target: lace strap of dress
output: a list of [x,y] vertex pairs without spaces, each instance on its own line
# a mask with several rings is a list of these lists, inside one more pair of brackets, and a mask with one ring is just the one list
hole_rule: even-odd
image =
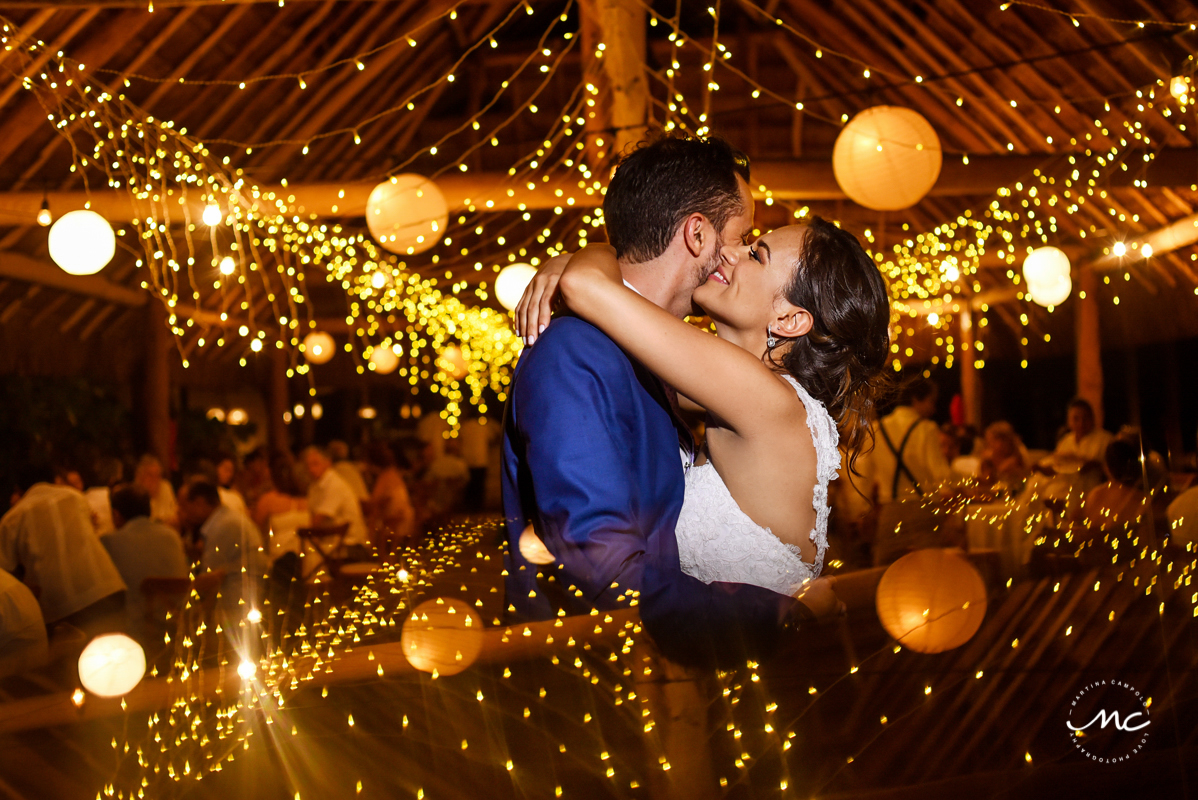
[[817,482],[813,492],[813,508],[816,513],[816,524],[809,536],[816,546],[815,572],[817,576],[821,574],[827,545],[827,529],[830,510],[828,503],[828,483],[837,477],[840,468],[839,433],[835,422],[822,403],[810,395],[793,376],[786,374],[785,378],[795,390],[807,411],[807,424],[812,436],[817,458]]

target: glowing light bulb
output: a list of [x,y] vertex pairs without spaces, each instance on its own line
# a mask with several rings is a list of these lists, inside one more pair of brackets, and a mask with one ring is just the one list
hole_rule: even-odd
[[223,219],[223,215],[219,206],[213,203],[206,205],[202,214],[202,220],[206,226],[212,227],[220,224]]
[[1121,257],[1126,254],[1126,245],[1122,242],[1116,242],[1112,248],[1112,252],[1114,256]]
[[250,622],[255,624],[260,623],[262,619],[262,615],[261,611],[255,608],[251,608],[247,615],[247,620]]
[[44,200],[37,214],[36,219],[39,226],[46,227],[52,223],[53,218],[49,208],[47,200]]
[[937,325],[940,320],[939,315],[935,312],[930,312],[927,317],[928,323],[933,326]]
[[244,680],[249,680],[253,678],[256,673],[257,666],[254,662],[247,660],[243,660],[239,665],[237,669],[238,675]]
[[1174,76],[1170,82],[1170,93],[1175,99],[1179,99],[1188,94],[1189,86],[1189,80],[1183,76]]
[[235,262],[231,256],[226,256],[219,262],[219,270],[221,274],[227,276],[232,275],[235,270]]

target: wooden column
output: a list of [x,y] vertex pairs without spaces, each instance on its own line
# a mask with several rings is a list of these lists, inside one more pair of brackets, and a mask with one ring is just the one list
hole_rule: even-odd
[[958,359],[961,370],[961,389],[965,423],[980,428],[982,423],[981,404],[981,379],[974,362],[976,357],[975,342],[971,308],[966,304],[959,313],[960,335]]
[[165,309],[161,302],[153,300],[147,305],[146,322],[146,363],[144,387],[146,438],[148,452],[161,460],[165,474],[172,470],[171,455],[170,404],[170,352],[174,343],[167,321]]
[[587,94],[596,104],[587,108],[588,144],[594,156],[601,160],[608,154],[620,154],[644,137],[649,100],[648,84],[645,73],[646,33],[646,11],[638,0],[582,0],[579,7],[582,18],[582,57],[585,81],[598,88],[598,94]]
[[276,453],[290,450],[290,444],[287,424],[284,419],[284,415],[289,409],[289,390],[286,372],[288,366],[287,355],[282,350],[275,350],[270,353],[269,366],[268,400],[267,404],[269,417],[267,429],[269,448]]
[[1103,424],[1103,375],[1101,359],[1101,346],[1098,287],[1098,275],[1094,270],[1082,268],[1079,275],[1080,289],[1077,296],[1076,325],[1076,372],[1077,394],[1088,401],[1094,409],[1096,427],[1102,428]]

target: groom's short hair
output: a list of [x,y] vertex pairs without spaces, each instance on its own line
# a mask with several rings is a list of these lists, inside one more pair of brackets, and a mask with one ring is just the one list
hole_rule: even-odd
[[617,257],[640,263],[654,259],[665,252],[679,227],[690,214],[699,213],[706,217],[720,235],[731,217],[743,210],[737,176],[749,181],[749,159],[722,139],[664,135],[648,142],[643,142],[622,160],[611,180],[603,202],[604,218],[610,244],[615,248]]

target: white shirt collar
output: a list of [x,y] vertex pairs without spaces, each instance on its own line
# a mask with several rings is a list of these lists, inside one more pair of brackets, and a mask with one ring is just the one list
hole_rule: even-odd
[[625,286],[644,298],[644,295],[634,286],[626,280],[623,280],[624,287]]

